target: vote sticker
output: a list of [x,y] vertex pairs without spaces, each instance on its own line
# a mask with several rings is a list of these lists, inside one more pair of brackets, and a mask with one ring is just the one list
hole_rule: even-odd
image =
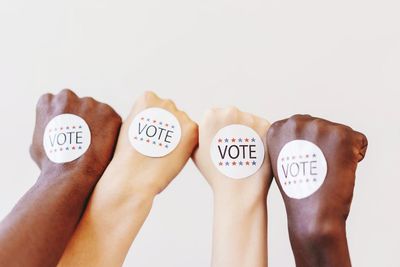
[[277,161],[277,167],[280,184],[287,196],[297,199],[301,199],[310,196],[320,188],[326,178],[327,170],[327,163],[324,155],[320,148],[312,142],[304,140],[294,140],[285,144],[279,154]]
[[212,160],[217,169],[222,173],[230,178],[237,179],[245,178],[255,173],[261,166],[263,164],[265,151],[263,142],[257,133],[252,129],[246,126],[237,124],[232,124],[220,129],[214,137],[211,144],[210,151]]
[[52,162],[59,163],[71,162],[84,154],[89,147],[91,142],[91,132],[85,120],[78,116],[73,114],[62,114],[53,118],[47,125],[44,132],[43,141],[43,145],[46,155]]
[[129,130],[129,139],[133,147],[142,154],[151,157],[162,157],[173,151],[179,143],[181,136],[181,128],[178,120],[173,114],[161,108],[148,108],[136,115],[131,124]]

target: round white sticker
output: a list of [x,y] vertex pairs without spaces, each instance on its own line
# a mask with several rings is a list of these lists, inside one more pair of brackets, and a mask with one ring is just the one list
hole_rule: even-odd
[[214,137],[211,144],[210,150],[212,161],[219,171],[230,178],[239,179],[247,177],[255,173],[261,166],[263,164],[265,151],[263,142],[257,133],[249,127],[237,124],[232,124],[220,129]]
[[136,115],[131,124],[129,130],[129,139],[133,147],[142,154],[151,157],[162,157],[173,151],[179,143],[181,136],[181,128],[178,120],[173,114],[161,108],[148,108]]
[[78,158],[83,154],[84,154],[89,147],[91,142],[91,135],[90,130],[86,122],[79,116],[72,114],[62,114],[53,118],[47,125],[44,132],[43,142],[44,149],[47,156],[52,162],[59,163],[63,163],[72,161]]
[[301,199],[309,196],[319,189],[325,180],[327,172],[327,162],[320,148],[312,142],[304,140],[294,140],[285,144],[281,150],[277,160],[277,165],[279,180],[282,187],[285,192],[290,198]]

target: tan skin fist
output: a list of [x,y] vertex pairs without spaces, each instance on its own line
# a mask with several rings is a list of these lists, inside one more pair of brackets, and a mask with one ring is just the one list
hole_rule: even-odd
[[[196,146],[198,141],[198,127],[196,123],[191,120],[185,112],[179,110],[171,100],[162,99],[152,92],[146,92],[140,96],[134,105],[129,116],[124,122],[121,131],[115,154],[115,163],[124,165],[128,164],[135,173],[140,173],[140,177],[135,176],[131,184],[143,191],[148,191],[153,194],[157,194],[164,190],[169,183],[173,180],[184,166],[191,155],[193,150]],[[133,148],[129,140],[129,128],[134,117],[143,110],[152,107],[156,107],[164,109],[173,114],[180,123],[181,131],[181,138],[176,148],[168,154],[162,157],[150,157],[142,154]]]
[[[96,176],[101,175],[105,168],[106,168],[112,157],[121,123],[121,118],[111,107],[106,104],[98,102],[90,97],[79,98],[75,93],[68,89],[64,89],[59,93],[55,95],[51,94],[46,94],[41,97],[37,103],[36,116],[36,122],[30,153],[32,158],[44,173],[49,169],[63,171],[78,171]],[[79,158],[71,162],[60,164],[51,162],[46,155],[43,146],[43,136],[45,128],[49,121],[56,116],[65,113],[69,113],[74,114],[84,119],[88,125],[91,133],[91,143],[87,151]]]
[[246,178],[237,180],[229,178],[223,174],[216,168],[211,159],[210,152],[210,145],[216,133],[223,127],[233,124],[241,124],[249,127],[256,131],[262,140],[266,150],[266,133],[269,127],[269,123],[263,119],[248,113],[243,112],[232,106],[231,108],[211,109],[206,112],[200,125],[199,136],[199,146],[193,155],[193,159],[195,163],[212,188],[215,193],[232,190],[239,192],[245,191],[256,196],[266,197],[272,178],[272,173],[267,152],[264,158],[264,162],[260,169],[254,174]]

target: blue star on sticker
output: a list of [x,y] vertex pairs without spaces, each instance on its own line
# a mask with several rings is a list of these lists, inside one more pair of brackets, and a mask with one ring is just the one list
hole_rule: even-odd
[[250,140],[253,142],[255,142],[256,141],[254,137]]
[[239,166],[242,166],[243,164],[243,162],[241,160],[239,163]]
[[256,165],[256,161],[252,161],[252,165],[255,166]]
[[225,165],[228,166],[229,166],[229,162],[226,162]]
[[224,139],[225,143],[228,143],[230,141],[228,140],[230,139],[226,138]]
[[162,125],[162,122],[160,120],[159,125]]
[[148,117],[147,119],[148,123],[150,120]]
[[239,137],[238,142],[242,142],[242,138],[240,138]]

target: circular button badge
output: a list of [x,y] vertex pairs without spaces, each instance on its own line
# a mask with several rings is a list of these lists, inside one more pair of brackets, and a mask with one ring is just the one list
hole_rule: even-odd
[[263,142],[257,133],[249,127],[238,124],[232,124],[220,129],[214,137],[211,144],[210,150],[211,158],[214,164],[219,171],[230,178],[237,179],[245,178],[255,173],[261,166],[263,164],[265,151]]
[[129,128],[129,138],[130,142],[135,149],[142,154],[151,157],[162,157],[173,151],[179,143],[181,136],[181,128],[178,120],[173,114],[162,108],[148,108],[137,114],[133,120]]
[[91,135],[89,127],[85,121],[85,120],[78,116],[73,114],[62,114],[53,118],[47,125],[44,132],[43,141],[43,145],[46,155],[52,162],[59,163],[63,163],[72,161],[84,154],[89,147],[91,142]]
[[327,162],[320,148],[312,142],[304,140],[294,140],[285,144],[279,154],[277,161],[277,169],[280,183],[284,191],[290,198],[301,199],[310,196],[320,188],[326,178],[327,170]]

